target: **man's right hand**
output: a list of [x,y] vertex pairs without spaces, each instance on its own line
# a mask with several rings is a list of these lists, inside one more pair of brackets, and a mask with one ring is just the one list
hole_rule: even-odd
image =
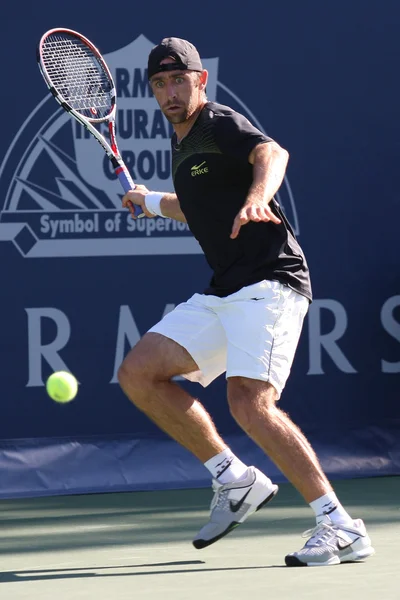
[[132,218],[136,219],[137,217],[134,212],[133,204],[137,205],[141,207],[145,215],[149,218],[153,218],[155,215],[149,212],[146,207],[145,202],[145,198],[149,190],[143,185],[138,184],[134,190],[130,190],[123,196],[122,201],[122,205],[124,208],[128,208],[131,214]]

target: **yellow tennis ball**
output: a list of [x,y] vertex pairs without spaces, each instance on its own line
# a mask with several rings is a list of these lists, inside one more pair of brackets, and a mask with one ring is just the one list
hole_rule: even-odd
[[71,373],[63,371],[53,373],[47,380],[46,387],[48,395],[55,401],[59,403],[67,403],[74,399],[78,390],[78,383],[75,377]]

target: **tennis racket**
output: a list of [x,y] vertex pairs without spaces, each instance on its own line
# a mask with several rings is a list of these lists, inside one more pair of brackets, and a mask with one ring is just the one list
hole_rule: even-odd
[[[116,98],[116,90],[110,70],[99,51],[87,38],[75,31],[63,28],[56,28],[48,31],[42,36],[37,49],[37,60],[42,75],[50,91],[60,105],[89,131],[100,144],[108,156],[125,192],[134,189],[135,185],[121,157],[117,144],[115,130]],[[108,121],[109,142],[96,128],[95,124]],[[136,217],[144,216],[142,208],[131,203],[130,209]]]

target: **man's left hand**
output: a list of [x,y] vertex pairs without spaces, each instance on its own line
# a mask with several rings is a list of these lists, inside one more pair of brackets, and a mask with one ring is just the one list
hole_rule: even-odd
[[274,214],[268,204],[254,200],[252,201],[247,201],[236,216],[234,221],[230,238],[233,239],[237,238],[241,227],[250,221],[259,222],[268,222],[270,221],[276,224],[280,224],[281,220]]

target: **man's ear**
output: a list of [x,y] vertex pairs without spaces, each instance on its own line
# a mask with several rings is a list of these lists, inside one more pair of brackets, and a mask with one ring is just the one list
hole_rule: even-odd
[[201,90],[205,90],[206,88],[207,83],[208,79],[208,72],[207,70],[203,70],[200,75],[200,79],[199,81]]

